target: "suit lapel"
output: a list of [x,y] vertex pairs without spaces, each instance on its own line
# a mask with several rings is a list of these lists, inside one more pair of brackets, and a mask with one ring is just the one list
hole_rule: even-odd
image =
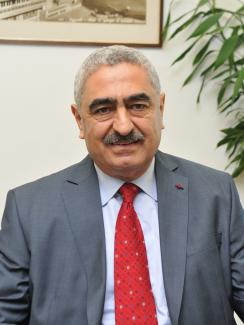
[[174,172],[177,168],[176,164],[171,162],[168,156],[158,153],[156,156],[156,174],[158,197],[159,225],[162,261],[166,297],[170,316],[173,325],[177,325],[178,323],[183,291],[186,262],[187,231],[188,217],[188,179]]
[[104,229],[102,211],[98,182],[94,167],[89,157],[88,157],[80,164],[76,168],[71,174],[64,185],[63,192],[63,197],[67,212],[69,222],[82,263],[85,265],[88,285],[87,300],[87,310],[88,324],[95,325],[101,324],[101,317],[103,314],[106,278],[105,247]]

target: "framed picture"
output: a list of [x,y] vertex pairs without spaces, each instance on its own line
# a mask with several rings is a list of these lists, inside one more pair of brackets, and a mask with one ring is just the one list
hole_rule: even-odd
[[15,42],[50,43],[85,44],[89,45],[98,44],[124,44],[136,46],[153,46],[157,47],[161,46],[163,0],[0,0],[0,41],[5,42]]

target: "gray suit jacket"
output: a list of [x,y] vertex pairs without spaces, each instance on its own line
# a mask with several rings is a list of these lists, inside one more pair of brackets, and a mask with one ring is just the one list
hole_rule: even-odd
[[[0,324],[63,325],[101,325],[104,302],[106,273],[104,228],[97,176],[91,159],[88,157],[80,163],[60,172],[10,191],[8,195],[0,235]],[[163,271],[166,295],[172,325],[234,325],[233,310],[244,320],[244,216],[235,187],[231,179],[227,174],[178,158],[158,152],[156,156],[156,174],[158,197],[158,210]]]

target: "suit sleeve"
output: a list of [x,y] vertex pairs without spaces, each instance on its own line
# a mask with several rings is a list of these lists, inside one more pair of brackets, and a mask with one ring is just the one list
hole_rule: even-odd
[[28,324],[28,318],[30,301],[29,296],[29,263],[30,255],[27,246],[26,240],[20,220],[14,192],[10,191],[7,196],[6,204],[2,221],[2,228],[0,231],[0,324],[12,324],[10,325],[19,324]]
[[232,180],[231,182],[231,202],[232,200],[231,208],[230,231],[230,247],[231,263],[232,285],[232,298],[233,308],[242,321],[244,321],[244,211],[242,208],[236,188]]

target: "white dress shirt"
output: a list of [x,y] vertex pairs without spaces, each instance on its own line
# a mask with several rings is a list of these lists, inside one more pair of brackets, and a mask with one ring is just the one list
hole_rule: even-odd
[[[156,305],[158,325],[171,325],[165,294],[162,269],[160,244],[158,218],[158,207],[156,182],[154,172],[155,159],[150,166],[144,175],[133,181],[142,191],[138,193],[134,201],[134,207],[140,221],[144,236],[147,253],[149,268],[150,279]],[[124,181],[113,178],[105,174],[95,165],[98,176],[102,205],[105,232],[106,252],[106,288],[104,310],[102,321],[102,325],[115,325],[114,284],[114,242],[116,221],[122,201],[122,198],[118,191]]]

